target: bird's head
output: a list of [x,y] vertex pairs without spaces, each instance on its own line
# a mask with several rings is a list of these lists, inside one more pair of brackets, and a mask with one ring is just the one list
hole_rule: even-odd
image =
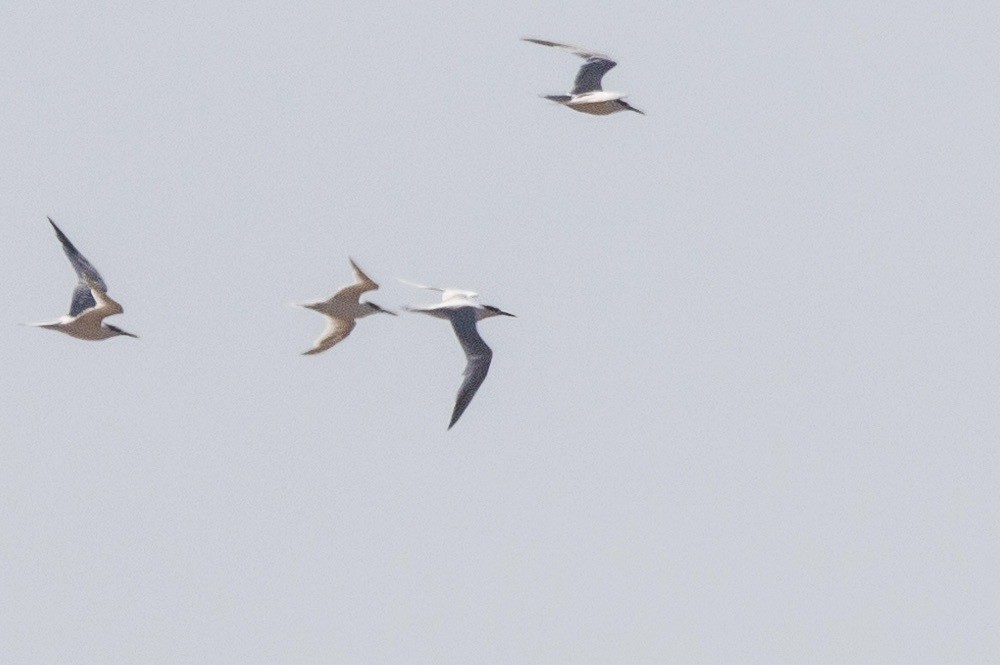
[[494,306],[487,305],[483,305],[482,309],[478,310],[478,314],[477,319],[481,320],[495,316],[501,316],[516,317],[516,315],[506,312]]

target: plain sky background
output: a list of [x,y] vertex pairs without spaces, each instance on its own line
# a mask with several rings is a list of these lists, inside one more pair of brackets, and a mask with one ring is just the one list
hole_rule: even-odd
[[[0,268],[5,322],[0,329],[0,652],[8,663],[667,663],[994,663],[1000,650],[1000,291],[997,280],[1000,152],[1000,7],[994,2],[534,2],[316,2],[42,3],[13,0],[0,7]],[[366,318],[343,344],[320,356],[300,357],[324,326],[321,317],[287,303],[327,296],[351,278],[348,255],[384,286],[369,298],[387,307],[434,300],[394,278],[472,289],[519,318],[486,320],[479,329],[496,354],[488,379],[454,430],[445,430],[465,360],[448,324],[418,315]],[[91,343],[16,324],[65,314],[75,277],[44,216],[51,215],[100,271],[126,312],[111,321],[142,337]],[[537,98],[568,90],[580,60],[518,39],[524,35],[568,42],[611,53],[621,63],[604,81],[649,115],[585,116]]]

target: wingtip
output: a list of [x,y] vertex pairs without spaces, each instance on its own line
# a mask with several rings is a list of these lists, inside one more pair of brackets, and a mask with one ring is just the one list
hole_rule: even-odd
[[372,290],[376,290],[379,288],[379,284],[377,283],[361,269],[357,263],[352,257],[348,257],[350,265],[351,265],[357,279],[368,284],[372,287]]
[[403,284],[416,288],[431,290],[436,290],[435,287],[431,287],[426,285],[414,282],[401,278],[397,278],[397,281]]
[[72,245],[68,238],[57,224],[53,221],[51,217],[47,217],[47,219],[54,230],[57,236],[57,237],[64,246],[68,245]]
[[449,431],[459,420],[468,406],[469,402],[464,403],[456,402],[451,417],[448,427]]

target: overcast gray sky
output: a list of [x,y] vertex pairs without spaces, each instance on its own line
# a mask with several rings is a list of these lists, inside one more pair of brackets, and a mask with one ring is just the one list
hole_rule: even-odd
[[[593,2],[541,6],[536,2],[87,3],[14,2],[0,8],[0,214],[4,323],[0,328],[0,648],[10,663],[534,662],[761,663],[987,662],[1000,652],[998,215],[1000,7],[988,2]],[[320,356],[303,357],[324,321],[287,303],[326,296],[350,279],[349,254],[384,286],[370,298],[388,308],[434,299],[394,278],[472,289],[519,318],[488,319],[479,329],[495,353],[490,376],[455,429],[445,430],[465,361],[447,323],[416,315],[366,318],[347,341]],[[75,278],[44,216],[51,215],[98,269],[126,312],[112,321],[142,338],[89,343],[15,323],[53,319],[65,312]],[[518,40],[527,35],[606,51],[621,62],[604,80],[649,115],[584,116],[536,97],[567,91],[580,60]]]

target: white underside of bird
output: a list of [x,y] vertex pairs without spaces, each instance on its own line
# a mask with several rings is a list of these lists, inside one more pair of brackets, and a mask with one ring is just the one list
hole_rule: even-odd
[[577,95],[546,95],[545,98],[580,112],[595,115],[607,115],[626,110],[631,110],[641,113],[638,109],[626,105],[623,100],[625,95],[621,93],[606,91],[598,91],[596,92],[584,93]]
[[360,301],[360,296],[369,291],[377,290],[380,286],[369,278],[357,265],[353,259],[349,259],[355,274],[356,282],[342,288],[327,300],[310,303],[300,303],[298,306],[314,310],[326,317],[328,321],[325,330],[316,340],[312,348],[304,352],[303,355],[310,355],[322,352],[332,347],[347,337],[355,327],[357,319],[378,313],[395,314],[372,303]]

